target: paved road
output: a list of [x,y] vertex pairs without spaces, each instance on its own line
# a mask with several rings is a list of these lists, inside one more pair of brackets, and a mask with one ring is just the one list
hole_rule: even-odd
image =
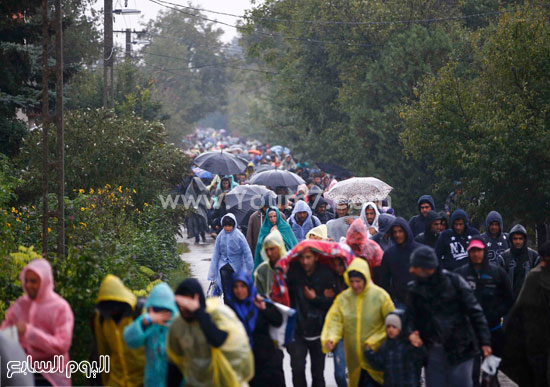
[[[205,292],[208,288],[209,284],[207,277],[212,253],[214,245],[211,238],[207,237],[207,244],[194,245],[192,239],[180,239],[179,242],[186,242],[189,244],[190,252],[181,255],[181,259],[190,264],[192,275],[199,280]],[[325,366],[325,378],[327,387],[336,387],[334,376],[333,357],[326,359]],[[290,360],[289,354],[285,351],[284,364],[284,369],[287,386],[292,386]],[[517,385],[509,380],[506,376],[501,373],[499,379],[502,387],[516,387]],[[308,371],[307,376],[309,386],[311,383],[311,377]],[[308,364],[306,369],[309,369],[309,356],[308,359]]]

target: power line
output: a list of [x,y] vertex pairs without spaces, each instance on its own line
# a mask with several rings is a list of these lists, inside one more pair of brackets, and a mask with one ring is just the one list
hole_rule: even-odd
[[[243,71],[256,72],[270,74],[274,75],[278,75],[281,73],[271,71],[255,69],[237,67],[229,66],[222,66],[225,68],[233,69]],[[182,76],[190,76],[190,74],[187,75],[174,72],[174,71],[181,70],[187,70],[187,68],[175,69],[167,69],[153,65],[148,65],[155,69],[159,71],[167,72],[175,75]]]
[[[284,19],[259,17],[253,19],[282,23],[305,24],[339,25],[381,25],[404,24],[417,24],[460,20],[472,18],[478,18],[495,16],[503,14],[516,12],[518,9],[513,9],[509,10],[493,11],[466,15],[439,17],[435,18],[419,19],[379,21],[341,21],[305,20],[300,20]],[[219,15],[232,17],[245,20],[252,19],[252,17],[233,14],[188,6],[183,5],[164,0],[156,0],[159,2],[196,11],[210,13]],[[238,28],[240,28],[223,22],[217,22],[227,26]],[[546,6],[548,4],[541,4],[542,6]]]
[[[332,44],[339,45],[353,46],[362,47],[372,47],[377,45],[371,44],[367,44],[353,43],[342,41],[333,41],[323,40],[308,38],[300,38],[281,34],[271,33],[256,30],[254,33],[271,37],[272,38],[280,37],[281,38],[290,40],[303,41],[310,43]],[[169,9],[171,9],[190,16],[203,20],[227,26],[233,28],[237,30],[246,30],[246,27],[238,26],[212,19],[186,11],[176,7],[181,7],[180,5],[172,6],[164,4],[161,0],[148,0],[154,3]]]
[[[216,62],[199,65],[188,67],[177,68],[171,69],[165,69],[170,71],[175,70],[188,70],[199,69],[207,67],[223,66],[221,65],[228,64],[242,62],[244,61],[244,59],[240,59],[238,60],[233,60],[221,62]],[[163,57],[172,59],[187,60],[187,59],[168,56],[169,55],[154,54],[146,52],[144,54],[149,55]]]

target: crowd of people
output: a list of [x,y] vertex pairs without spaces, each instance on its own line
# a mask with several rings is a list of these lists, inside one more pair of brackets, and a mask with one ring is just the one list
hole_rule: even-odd
[[[419,212],[408,221],[398,216],[386,201],[368,201],[357,207],[353,202],[328,200],[324,195],[341,178],[294,161],[284,148],[277,152],[261,144],[220,143],[224,137],[212,132],[207,142],[203,133],[188,138],[197,154],[211,147],[226,146],[250,157],[249,170],[235,176],[190,176],[180,189],[200,199],[186,225],[189,237],[204,243],[209,233],[215,242],[208,278],[212,289],[203,289],[197,279],[187,277],[174,291],[163,282],[156,285],[145,300],[136,297],[117,277],[108,274],[100,286],[92,324],[95,340],[94,356],[110,355],[110,370],[89,383],[117,386],[284,386],[283,350],[291,356],[292,386],[306,387],[306,359],[309,355],[312,386],[325,386],[325,364],[328,352],[333,354],[335,383],[339,386],[499,386],[498,368],[521,386],[550,386],[549,358],[550,336],[545,326],[550,320],[550,241],[540,246],[538,252],[528,247],[528,232],[518,223],[506,232],[501,214],[492,210],[487,216],[483,233],[470,225],[467,212],[455,207],[439,212],[431,195],[421,195],[415,207]],[[34,359],[46,361],[59,354],[67,359],[72,340],[73,317],[70,306],[54,292],[52,270],[47,260],[39,259],[28,264],[19,275],[25,294],[10,305],[1,328],[10,327],[17,332],[19,346]],[[224,205],[225,195],[240,184],[244,184],[262,163],[297,172],[307,183],[297,187],[269,187],[279,196],[265,195],[262,207],[249,213],[241,223]],[[24,383],[39,385],[70,385],[70,380],[64,372],[30,374]]]

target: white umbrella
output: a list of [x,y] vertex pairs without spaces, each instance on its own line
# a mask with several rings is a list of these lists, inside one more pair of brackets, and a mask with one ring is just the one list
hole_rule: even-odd
[[393,188],[384,182],[374,177],[355,177],[336,183],[333,187],[326,195],[327,198],[335,201],[336,202],[347,201],[353,203],[363,203],[373,201],[382,200],[386,198]]

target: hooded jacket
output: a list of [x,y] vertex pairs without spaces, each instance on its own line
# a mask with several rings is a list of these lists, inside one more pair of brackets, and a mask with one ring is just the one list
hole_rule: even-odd
[[481,268],[478,272],[469,258],[467,264],[455,270],[455,272],[461,275],[470,285],[473,290],[477,300],[482,307],[490,329],[492,330],[500,327],[502,317],[505,317],[512,306],[514,302],[514,298],[510,281],[505,270],[501,267],[493,264],[489,262],[488,253],[488,249],[485,247],[485,253]]
[[[368,362],[376,369],[384,372],[384,386],[389,387],[421,387],[420,378],[422,368],[426,360],[427,354],[426,348],[423,346],[419,348],[413,347],[403,329],[398,336],[393,339],[387,338],[376,352],[371,349],[365,350],[365,356]],[[405,327],[404,314],[402,310],[396,310],[388,314],[394,314],[402,321],[402,327]]]
[[[257,243],[259,237],[260,231],[266,217],[266,214],[263,208],[261,208],[256,211],[249,217],[247,230],[246,234],[246,238],[250,248],[252,254],[255,254]],[[284,213],[281,213],[281,218],[286,221],[286,217]]]
[[388,235],[388,238],[385,237],[390,229],[392,224],[395,219],[395,216],[390,214],[380,214],[379,219],[379,229],[377,233],[370,238],[379,244],[383,251],[387,250],[394,245],[393,241]]
[[376,285],[371,281],[369,268],[365,261],[356,258],[351,263],[344,275],[346,283],[349,287],[349,271],[359,271],[366,278],[366,285],[361,293],[357,294],[350,288],[343,291],[337,296],[326,317],[321,336],[322,348],[326,352],[326,343],[331,340],[335,346],[343,337],[345,352],[346,364],[349,374],[350,387],[355,387],[359,385],[361,370],[366,370],[371,377],[378,383],[383,383],[384,377],[383,372],[376,370],[365,358],[363,352],[365,343],[369,344],[372,349],[377,350],[384,340],[386,336],[384,320],[387,314],[394,310],[394,306],[389,295],[381,288]]
[[517,298],[525,280],[530,270],[539,264],[539,256],[536,251],[528,247],[528,237],[526,229],[520,224],[516,224],[510,231],[510,238],[512,238],[513,234],[521,234],[525,237],[525,242],[522,248],[518,250],[514,248],[512,243],[510,240],[510,248],[503,253],[503,258],[506,270],[513,288],[514,298]]
[[[366,202],[368,203],[364,203],[361,209],[360,217],[361,219],[364,223],[368,231],[370,228],[374,228],[378,233],[379,229],[379,219],[380,213],[375,203],[373,202]],[[373,224],[369,224],[366,217],[365,210],[370,207],[375,210],[375,218],[372,223]],[[371,236],[369,232],[369,238],[372,238],[372,234]]]
[[403,245],[398,245],[393,238],[393,234],[390,238],[394,241],[394,245],[385,252],[383,256],[380,271],[380,284],[391,296],[393,300],[401,303],[405,303],[407,298],[408,288],[407,284],[413,279],[409,272],[410,262],[410,257],[413,251],[422,245],[414,241],[414,237],[407,221],[401,217],[397,217],[392,224],[389,233],[395,227],[402,227],[406,234],[406,240]]
[[[320,221],[316,216],[312,215],[312,211],[310,207],[303,200],[299,200],[296,204],[294,208],[291,216],[289,219],[289,223],[296,238],[298,242],[299,242],[305,239],[308,232],[313,228],[322,225]],[[299,225],[295,217],[298,212],[307,212],[308,216],[301,226]]]
[[[68,303],[54,291],[53,273],[50,263],[44,259],[36,259],[27,264],[22,270],[19,277],[21,284],[25,284],[25,275],[28,270],[32,271],[40,277],[40,284],[36,298],[32,299],[26,294],[18,298],[6,311],[6,317],[1,327],[1,329],[14,325],[19,321],[25,322],[26,328],[25,334],[19,337],[19,343],[27,355],[31,356],[33,361],[53,361],[56,355],[62,356],[62,361],[66,364],[70,361],[69,354],[69,349],[71,345],[74,320],[73,313]],[[54,386],[70,386],[72,381],[61,372],[53,373],[46,373],[41,374]]]
[[[131,324],[125,327],[123,337],[128,346],[133,349],[137,349],[144,346],[145,348],[145,380],[144,385],[147,387],[157,386],[161,387],[166,386],[166,378],[168,366],[166,351],[166,340],[169,327],[173,319],[179,313],[175,301],[174,294],[168,284],[161,282],[153,287],[145,304],[145,312]],[[150,325],[143,329],[142,321],[147,315],[147,311],[149,307],[161,308],[169,310],[172,314],[172,319],[168,322],[166,326],[157,324]]]
[[298,242],[290,226],[283,218],[279,211],[275,206],[267,210],[267,214],[264,220],[261,228],[259,234],[256,245],[256,249],[254,253],[254,268],[257,268],[263,261],[261,254],[264,239],[269,235],[273,226],[268,215],[270,211],[275,211],[277,215],[276,224],[278,231],[280,232],[285,244],[285,248],[288,250],[292,249]]
[[229,264],[236,273],[243,272],[252,274],[254,267],[254,261],[245,237],[237,227],[238,223],[234,215],[230,213],[224,216],[220,223],[223,224],[224,217],[231,217],[235,223],[235,225],[231,232],[228,233],[223,229],[216,239],[214,250],[208,274],[208,280],[216,282],[219,289],[223,289],[221,282],[220,270],[224,265]]
[[[143,385],[144,379],[145,353],[144,348],[134,349],[130,348],[123,340],[123,333],[126,326],[132,324],[133,320],[132,315],[124,316],[117,322],[112,318],[103,318],[99,310],[96,309],[93,327],[96,340],[98,355],[109,355],[110,359],[110,372],[101,374],[103,384],[113,386],[123,386],[130,387]],[[137,300],[136,296],[125,286],[119,278],[109,273],[102,282],[98,294],[97,303],[108,301],[114,301],[127,304],[133,312],[136,308]]]
[[417,203],[417,207],[419,214],[414,216],[410,219],[409,224],[413,233],[415,237],[421,233],[425,231],[428,219],[420,213],[420,208],[421,204],[427,203],[431,205],[431,211],[436,211],[435,203],[431,195],[424,195],[419,198]]
[[256,269],[254,273],[254,284],[259,294],[265,296],[270,297],[271,292],[274,279],[275,271],[271,266],[266,251],[267,247],[278,247],[281,260],[287,253],[282,236],[278,230],[274,230],[264,239],[261,251],[261,256],[263,261]]
[[441,216],[437,212],[433,211],[429,211],[426,216],[425,228],[424,231],[416,236],[415,239],[418,243],[426,245],[434,248],[438,237],[440,233],[433,233],[431,230],[432,223],[436,221],[441,219]]
[[[488,259],[490,263],[501,266],[503,268],[505,268],[504,260],[502,255],[510,246],[508,236],[504,232],[502,216],[496,211],[491,211],[488,215],[485,222],[485,232],[481,235],[486,244],[488,253]],[[489,225],[494,222],[498,222],[500,226],[500,233],[496,238],[492,238],[489,232]]]
[[311,238],[311,236],[315,236],[321,238],[323,239],[321,240],[328,240],[328,229],[326,225],[325,224],[321,224],[321,225],[314,228],[309,231],[306,236],[306,240]]
[[335,241],[340,241],[341,238],[345,237],[348,229],[351,225],[346,223],[346,219],[350,218],[353,220],[357,219],[360,217],[347,215],[349,216],[345,216],[345,217],[333,219],[327,222],[328,237]]
[[[443,268],[452,271],[468,262],[464,260],[468,257],[467,249],[469,242],[474,235],[479,235],[479,231],[468,224],[468,215],[462,209],[457,209],[452,213],[450,221],[450,228],[441,232],[436,243],[435,250],[438,257]],[[457,219],[464,219],[465,227],[463,233],[459,236],[454,230],[452,226]]]
[[409,295],[406,312],[407,329],[408,333],[418,330],[422,340],[429,351],[436,344],[442,345],[449,365],[454,366],[462,362],[473,358],[479,354],[479,346],[491,345],[491,338],[487,322],[482,309],[469,284],[458,274],[449,272],[439,267],[434,275],[423,281],[416,279],[409,284]]

